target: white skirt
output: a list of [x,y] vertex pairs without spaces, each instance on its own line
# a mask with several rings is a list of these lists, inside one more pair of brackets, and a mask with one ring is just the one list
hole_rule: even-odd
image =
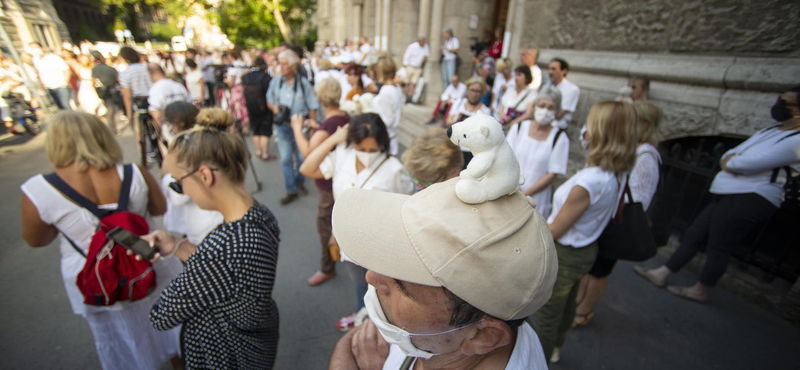
[[157,370],[163,368],[169,362],[171,358],[179,355],[179,339],[180,327],[167,331],[158,331],[154,329],[149,320],[149,313],[158,295],[154,297],[148,297],[119,311],[102,311],[94,313],[87,313],[85,317],[92,331],[101,365],[104,370]]

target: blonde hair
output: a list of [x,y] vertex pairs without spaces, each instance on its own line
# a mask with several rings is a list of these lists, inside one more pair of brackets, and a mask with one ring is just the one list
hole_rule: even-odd
[[590,149],[587,161],[592,166],[599,166],[605,171],[618,173],[632,169],[635,161],[635,154],[638,143],[637,137],[639,124],[635,110],[630,103],[610,101],[597,102],[589,112],[586,125]]
[[324,71],[333,69],[333,64],[329,59],[325,58],[326,59],[321,59],[319,63],[319,67],[320,71]]
[[75,111],[61,111],[48,120],[48,133],[45,145],[46,154],[55,168],[63,168],[76,163],[79,172],[85,171],[92,167],[101,171],[111,168],[122,161],[123,156],[122,150],[109,127],[102,122],[98,117],[85,112]]
[[222,173],[231,181],[235,183],[244,183],[247,167],[247,152],[243,142],[240,138],[228,132],[218,130],[210,127],[196,126],[193,130],[178,134],[172,142],[169,148],[170,155],[176,155],[177,162],[184,165],[191,170],[195,169],[202,165],[207,165]]
[[406,169],[414,175],[426,178],[440,178],[440,181],[444,180],[448,174],[452,173],[463,166],[463,156],[460,148],[451,142],[447,136],[445,130],[440,128],[430,128],[421,135],[414,139],[409,147],[402,156],[402,161]]
[[379,59],[375,65],[375,71],[379,81],[383,81],[395,78],[395,76],[397,69],[395,62],[388,56],[384,56],[379,58]]
[[501,58],[497,60],[496,65],[496,71],[499,73],[503,71],[504,69],[509,68],[513,68],[513,62],[508,58]]
[[655,103],[648,101],[639,101],[632,104],[634,105],[639,121],[638,125],[639,130],[638,139],[639,137],[638,143],[649,143],[655,147],[658,143],[660,138],[659,129],[660,124],[664,116],[662,109]]
[[486,84],[480,77],[476,76],[473,76],[464,83],[468,90],[471,85],[479,84],[481,87],[481,94],[485,93],[487,89]]
[[341,84],[333,78],[328,77],[319,81],[316,93],[319,101],[324,106],[334,108],[339,107],[339,103],[342,93]]
[[231,126],[235,123],[235,119],[231,113],[221,108],[204,108],[196,115],[197,126],[212,127],[223,130]]

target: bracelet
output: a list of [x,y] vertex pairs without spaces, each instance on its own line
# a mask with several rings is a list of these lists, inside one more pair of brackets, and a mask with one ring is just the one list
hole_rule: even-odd
[[173,256],[179,248],[182,243],[187,241],[189,239],[185,237],[178,241],[173,249],[169,254],[169,255],[162,257],[163,259],[167,259]]

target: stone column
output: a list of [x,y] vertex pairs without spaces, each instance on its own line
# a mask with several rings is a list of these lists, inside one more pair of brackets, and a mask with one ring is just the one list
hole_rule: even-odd
[[381,8],[381,4],[383,0],[375,0],[375,36],[374,47],[375,51],[380,50],[381,48],[381,36],[382,32],[381,23],[382,13]]
[[430,42],[430,33],[429,35],[430,28],[430,24],[431,0],[420,0],[420,8],[418,28],[418,35],[424,35]]
[[442,35],[445,0],[433,0],[431,15],[430,32],[430,37],[429,44],[431,56],[429,60],[425,65],[425,69],[424,74],[427,85],[425,99],[425,105],[434,105],[445,88],[442,83],[440,60],[441,62],[441,48],[443,44],[443,37]]
[[523,30],[525,26],[525,0],[510,0],[504,39],[503,57],[508,57],[517,62],[520,51],[523,46],[521,43]]
[[381,25],[382,27],[381,50],[386,51],[390,50],[389,49],[390,23],[392,4],[392,0],[383,0],[382,9],[382,20]]
[[354,20],[353,29],[353,35],[351,35],[351,39],[354,37],[359,37],[363,36],[362,27],[362,14],[363,4],[362,0],[353,0],[353,15]]

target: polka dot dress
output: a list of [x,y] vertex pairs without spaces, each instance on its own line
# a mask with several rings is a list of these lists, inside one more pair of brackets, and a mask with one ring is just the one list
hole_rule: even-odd
[[271,369],[277,352],[279,319],[277,306],[271,296],[274,284],[278,250],[279,229],[274,215],[264,206],[256,202],[242,219],[219,226],[202,241],[195,252],[187,261],[182,271],[163,292],[150,313],[151,322],[157,330],[167,330],[183,324],[182,347],[186,369]]

